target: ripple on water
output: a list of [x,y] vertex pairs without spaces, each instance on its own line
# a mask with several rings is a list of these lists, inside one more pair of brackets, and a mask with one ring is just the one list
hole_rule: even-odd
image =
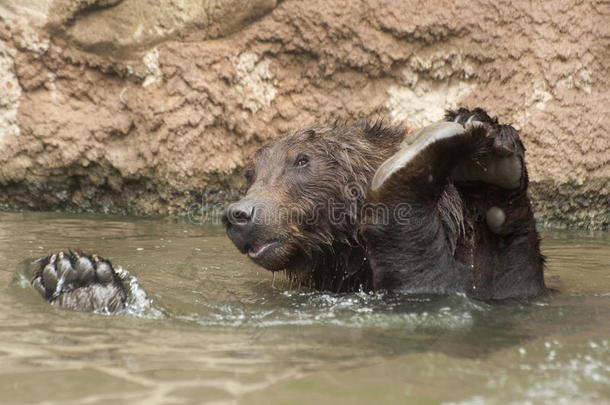
[[25,276],[16,277],[14,286],[1,295],[0,356],[3,365],[0,390],[6,403],[20,403],[17,398],[49,403],[198,403],[219,398],[219,402],[251,404],[281,402],[369,404],[385,400],[395,403],[495,404],[607,404],[610,397],[610,280],[607,269],[610,258],[610,233],[543,232],[543,251],[548,256],[546,278],[561,293],[531,302],[479,303],[458,295],[441,299],[368,294],[336,294],[273,288],[270,275],[257,268],[236,252],[220,227],[208,228],[150,220],[23,213],[0,215],[0,250],[2,283],[7,286],[16,266],[22,259],[69,247],[98,252],[137,275],[126,316],[100,316],[57,310],[41,301]]
[[397,328],[408,330],[424,328],[453,329],[465,329],[473,325],[473,312],[484,311],[485,304],[475,303],[463,295],[457,295],[441,300],[424,297],[400,298],[383,294],[358,293],[350,294],[336,294],[313,292],[285,291],[273,300],[256,305],[248,306],[223,303],[206,303],[208,312],[177,315],[178,319],[206,326],[231,326],[263,328],[275,326],[333,326],[351,328],[380,328],[384,329]]

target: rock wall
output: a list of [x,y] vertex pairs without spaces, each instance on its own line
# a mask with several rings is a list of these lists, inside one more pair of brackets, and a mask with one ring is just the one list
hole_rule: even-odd
[[458,0],[433,2],[376,0],[45,0],[0,0],[0,204],[6,209],[50,209],[117,212],[137,214],[208,214],[236,195],[242,185],[241,171],[250,154],[262,143],[286,131],[311,123],[383,117],[387,122],[403,122],[415,127],[440,119],[445,108],[481,106],[520,129],[526,148],[534,201],[539,219],[550,224],[605,228],[610,227],[610,3],[605,0],[536,2],[527,0],[491,2]]

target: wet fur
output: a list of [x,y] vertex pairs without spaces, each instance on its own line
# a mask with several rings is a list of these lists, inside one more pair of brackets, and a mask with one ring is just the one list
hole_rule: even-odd
[[[544,293],[543,262],[533,215],[527,194],[527,173],[524,162],[524,149],[514,128],[499,124],[481,109],[461,110],[447,113],[447,121],[464,122],[473,119],[485,123],[485,127],[471,129],[466,133],[436,142],[423,149],[405,168],[393,174],[373,193],[367,189],[377,168],[398,151],[407,131],[401,127],[388,127],[379,122],[363,122],[348,126],[339,124],[302,130],[279,139],[259,151],[248,174],[248,198],[264,201],[262,213],[273,214],[285,208],[290,213],[256,229],[255,240],[272,237],[283,242],[277,253],[282,260],[269,259],[260,263],[263,267],[285,272],[290,279],[315,289],[332,291],[385,290],[402,293],[444,294],[463,291],[472,297],[485,300],[535,296]],[[82,311],[117,312],[125,307],[128,294],[124,284],[129,274],[100,257],[69,252],[49,256],[40,260],[31,282],[43,297],[55,305]],[[506,158],[517,157],[522,164],[518,187],[507,189],[489,182],[481,167]],[[58,276],[45,286],[44,268],[50,264],[58,275],[56,258],[61,254],[77,272],[61,289],[57,288]],[[380,204],[391,209],[406,208],[400,221],[386,222],[377,217],[378,211],[362,211],[364,204],[371,207]],[[490,207],[497,207],[506,214],[506,222],[492,231],[484,219]],[[329,221],[330,212],[318,211],[311,221],[305,220],[331,199],[344,217],[342,221]],[[294,161],[302,152],[311,155],[315,164],[304,172],[291,169]],[[76,264],[79,257],[86,257],[96,269],[95,276],[86,278]],[[230,224],[226,223],[228,233],[243,253],[248,245],[232,232]],[[107,264],[112,272],[106,280],[97,273],[100,264]]]
[[[525,150],[514,128],[500,124],[480,109],[472,111],[462,110],[447,113],[446,121],[463,122],[473,119],[487,124],[485,128],[474,128],[468,133],[434,144],[422,151],[413,162],[391,178],[378,193],[371,194],[370,199],[384,202],[392,206],[408,203],[412,211],[407,224],[376,225],[374,218],[369,218],[364,233],[372,266],[374,288],[413,293],[443,294],[456,291],[483,300],[538,296],[546,291],[543,276],[543,257],[540,252],[538,236],[533,215],[527,194],[527,173],[523,158]],[[461,165],[471,168],[481,167],[483,175],[485,163],[494,158],[497,148],[503,154],[509,151],[521,161],[520,185],[515,189],[507,189],[480,181],[455,181],[451,176],[452,169]],[[495,206],[502,209],[508,218],[498,231],[493,232],[484,220],[488,209]]]
[[[256,161],[257,173],[265,172],[264,165],[274,165],[298,146],[304,146],[309,154],[313,154],[318,159],[322,159],[329,170],[312,182],[295,182],[287,176],[282,177],[281,186],[262,190],[265,196],[272,192],[273,204],[294,212],[294,219],[301,223],[316,209],[318,222],[299,226],[299,231],[290,234],[298,251],[285,270],[287,277],[314,289],[337,291],[351,291],[372,288],[370,267],[366,259],[365,250],[359,231],[361,221],[360,208],[365,201],[367,184],[381,162],[395,152],[405,133],[403,127],[388,127],[379,122],[361,122],[351,126],[334,125],[330,127],[311,128],[288,136],[275,142],[272,148],[266,148],[259,152]],[[331,214],[322,208],[331,198],[338,208],[343,206],[344,221],[337,223],[325,221]],[[345,187],[348,183],[354,186],[355,195],[347,195]],[[253,184],[258,179],[252,178]]]
[[[291,241],[285,253],[291,259],[283,265],[287,276],[315,289],[336,291],[369,290],[387,290],[404,293],[443,294],[462,291],[478,299],[498,299],[539,295],[546,291],[542,274],[543,262],[533,216],[527,195],[527,174],[523,160],[524,149],[514,128],[500,124],[481,109],[461,110],[447,113],[446,120],[464,123],[471,120],[485,122],[486,128],[473,128],[466,134],[430,145],[409,164],[408,173],[393,175],[379,192],[367,194],[369,183],[380,164],[398,150],[406,132],[402,127],[385,127],[380,123],[361,122],[352,126],[337,125],[306,129],[281,138],[259,151],[253,166],[248,197],[271,199],[270,208],[288,207],[301,218],[331,198],[345,205],[345,221],[336,224],[326,220],[328,213],[321,212],[314,224],[299,227],[298,232],[286,231],[293,225],[288,222],[274,225],[275,229],[262,229],[260,234],[279,232]],[[523,174],[518,190],[508,190],[479,181],[453,181],[451,172],[462,164],[471,173],[487,161],[492,161],[498,148],[496,138],[522,161]],[[295,149],[302,150],[325,162],[326,172],[312,182],[298,181],[285,173],[273,180],[257,181],[257,174],[271,178],[270,167],[281,166]],[[383,204],[393,210],[406,202],[410,209],[406,223],[379,225],[373,215],[366,218],[360,217],[361,207],[365,204]],[[499,233],[491,232],[485,221],[485,211],[495,205],[505,210],[508,219]],[[348,183],[364,191],[350,200],[343,189]],[[495,137],[488,137],[489,130],[494,130]]]

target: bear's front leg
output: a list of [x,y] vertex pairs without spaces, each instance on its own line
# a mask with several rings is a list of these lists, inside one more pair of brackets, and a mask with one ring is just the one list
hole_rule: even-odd
[[538,235],[531,205],[527,194],[528,178],[525,162],[525,149],[515,128],[509,125],[503,125],[480,109],[471,110],[461,109],[456,112],[448,112],[446,121],[481,127],[473,138],[473,145],[470,155],[460,161],[451,172],[451,178],[462,198],[465,214],[472,228],[469,243],[472,247],[473,284],[469,292],[471,296],[484,299],[500,299],[512,297],[528,297],[543,294],[546,290],[543,274],[544,259],[540,251]]
[[499,124],[481,109],[463,110],[447,115],[447,121],[434,124],[419,130],[406,139],[398,152],[382,164],[373,177],[367,202],[375,207],[373,214],[365,217],[363,230],[376,288],[400,290],[407,292],[440,293],[465,290],[471,296],[482,299],[497,299],[535,296],[545,292],[543,273],[543,258],[540,253],[538,236],[527,193],[527,174],[524,162],[524,149],[514,127]]
[[461,109],[456,112],[449,112],[446,117],[447,122],[464,124],[465,131],[471,134],[471,145],[469,153],[459,160],[450,173],[450,177],[464,198],[473,202],[476,208],[472,214],[485,220],[489,229],[494,233],[507,235],[518,231],[526,221],[530,221],[531,212],[524,212],[523,208],[530,205],[527,197],[528,177],[524,158],[525,150],[516,129],[509,125],[499,124],[497,120],[490,117],[481,109],[469,110]]
[[[365,241],[367,254],[372,270],[374,288],[410,294],[443,294],[468,290],[470,283],[470,273],[463,270],[454,258],[455,246],[463,228],[463,214],[461,197],[450,183],[449,173],[461,159],[469,155],[472,149],[472,134],[460,123],[440,122],[418,130],[405,140],[398,151],[378,168],[371,182],[362,229],[362,234]],[[477,131],[478,136],[482,136],[482,131]]]

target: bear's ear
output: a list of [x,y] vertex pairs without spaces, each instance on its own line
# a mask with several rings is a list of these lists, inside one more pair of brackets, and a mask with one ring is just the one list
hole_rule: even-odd
[[312,140],[312,139],[316,138],[317,134],[317,133],[313,128],[309,128],[311,129],[308,129],[303,132],[306,137],[308,140]]
[[[432,145],[438,143],[444,143],[443,141],[463,135],[466,131],[462,124],[450,122],[439,122],[423,128],[415,132],[406,139],[402,143],[399,151],[387,160],[379,167],[374,176],[371,183],[371,190],[376,191],[389,179],[397,172],[406,167],[425,150]],[[432,165],[436,162],[428,162]]]

